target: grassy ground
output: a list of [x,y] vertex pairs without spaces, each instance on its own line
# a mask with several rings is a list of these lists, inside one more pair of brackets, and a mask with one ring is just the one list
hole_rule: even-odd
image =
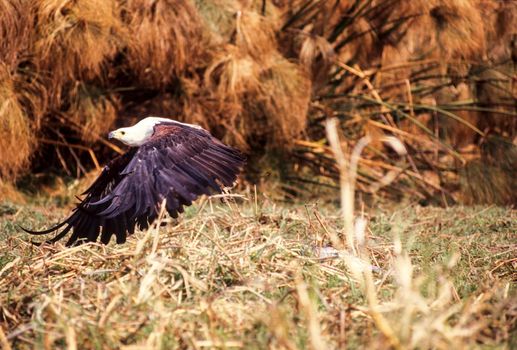
[[[237,198],[224,202],[216,197],[196,204],[177,223],[164,218],[167,225],[138,233],[125,244],[105,246],[90,244],[68,249],[60,245],[35,247],[29,243],[29,236],[19,233],[16,224],[40,228],[63,217],[67,211],[51,206],[22,206],[0,203],[0,341],[4,348],[69,349],[270,348],[274,349],[387,348],[474,348],[508,349],[517,347],[517,214],[515,210],[493,207],[424,208],[413,206],[389,211],[377,210],[369,217],[365,244],[358,247],[358,254],[331,248],[331,238],[340,232],[342,222],[337,208],[314,204],[286,205],[263,199],[255,201],[250,194],[249,200]],[[373,289],[367,286],[370,275]]]

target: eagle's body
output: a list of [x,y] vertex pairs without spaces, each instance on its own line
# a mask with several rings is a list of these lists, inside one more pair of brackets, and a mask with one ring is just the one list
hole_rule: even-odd
[[212,136],[205,130],[198,126],[186,124],[164,118],[148,117],[131,127],[118,129],[110,133],[108,137],[117,139],[131,147],[127,152],[110,161],[96,180],[85,192],[86,197],[78,204],[71,216],[57,225],[45,231],[26,231],[33,234],[47,234],[63,228],[50,242],[54,242],[62,238],[70,231],[73,231],[66,245],[85,241],[96,242],[100,234],[101,242],[107,244],[115,234],[117,243],[124,243],[127,236],[133,233],[136,226],[144,230],[157,218],[162,201],[166,198],[166,210],[174,218],[201,195],[213,192],[221,192],[221,186],[232,186],[245,160],[239,151],[224,144]]

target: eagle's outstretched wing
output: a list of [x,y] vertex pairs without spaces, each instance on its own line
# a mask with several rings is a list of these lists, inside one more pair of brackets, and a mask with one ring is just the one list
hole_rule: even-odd
[[174,123],[163,123],[155,126],[153,136],[145,143],[137,148],[132,148],[122,155],[112,160],[104,169],[100,175],[85,193],[86,197],[79,203],[70,217],[52,228],[42,231],[23,230],[33,234],[46,234],[63,229],[49,242],[56,242],[72,230],[72,234],[66,244],[71,245],[76,242],[89,241],[97,241],[99,234],[106,245],[115,234],[117,243],[124,243],[127,236],[133,233],[137,224],[140,229],[145,229],[157,218],[161,202],[166,198],[166,210],[174,218],[201,195],[221,191],[220,185],[231,187],[245,161],[244,156],[237,150],[224,144],[212,136],[205,130]]

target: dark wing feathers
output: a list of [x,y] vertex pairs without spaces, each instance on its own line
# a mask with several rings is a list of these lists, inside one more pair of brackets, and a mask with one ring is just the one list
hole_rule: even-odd
[[49,241],[54,242],[62,238],[70,231],[73,231],[66,245],[70,245],[84,241],[97,241],[100,235],[101,242],[107,244],[115,234],[117,243],[124,243],[127,236],[133,234],[136,226],[145,230],[157,217],[162,200],[166,198],[166,209],[173,218],[184,211],[183,207],[188,206],[201,195],[221,191],[221,185],[228,186],[233,184],[245,160],[242,154],[237,150],[225,145],[204,130],[175,123],[156,124],[153,136],[142,146],[130,149],[124,154],[114,159],[105,167],[100,175],[85,192],[86,197],[77,206],[71,216],[61,223],[47,230],[41,231],[26,231],[33,234],[45,234],[64,229]]

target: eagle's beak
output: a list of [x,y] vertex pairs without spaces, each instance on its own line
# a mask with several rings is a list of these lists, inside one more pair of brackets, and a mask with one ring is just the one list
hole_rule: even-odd
[[108,135],[108,139],[112,139],[116,137],[116,132],[114,131],[110,132]]

